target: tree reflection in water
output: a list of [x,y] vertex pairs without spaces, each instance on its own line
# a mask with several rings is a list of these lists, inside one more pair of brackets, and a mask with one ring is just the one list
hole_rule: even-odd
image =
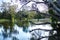
[[[28,37],[30,35],[28,31],[29,22],[28,21],[17,21],[17,22],[14,22],[14,24],[12,22],[3,22],[3,23],[0,23],[0,27],[3,26],[2,35],[3,36],[3,40],[6,40],[6,39],[8,40],[7,38],[13,38],[11,40],[24,40],[24,38]],[[35,33],[37,32],[38,33],[39,32],[39,36],[41,36],[46,34],[45,31],[39,31],[38,30]],[[34,34],[32,36],[32,38],[30,37],[31,39],[27,38],[27,39],[25,39],[25,40],[40,40],[40,38],[36,39],[33,37]],[[37,27],[39,28],[39,27],[41,27],[40,25],[39,27],[38,26],[34,26],[36,28]],[[15,27],[17,23],[18,28],[17,27]],[[44,39],[44,37],[41,38]],[[49,28],[50,26],[48,26]],[[21,37],[23,37],[22,39]],[[44,27],[46,28],[45,26]],[[50,33],[47,33],[50,34]],[[24,31],[22,32],[22,31]],[[20,34],[20,33],[22,33]],[[42,33],[40,34],[40,33]],[[24,35],[22,36],[22,35]],[[43,27],[43,26],[42,26]],[[21,28],[20,28],[21,27]],[[22,28],[22,29],[21,28]],[[32,28],[33,29],[33,28]],[[49,29],[50,29],[50,28]],[[47,31],[46,32],[47,32]],[[52,32],[53,33],[53,32]],[[17,36],[18,35],[18,36]],[[36,37],[37,38],[37,37]],[[48,38],[48,37],[47,38]]]
[[14,25],[16,24],[20,27],[23,27],[23,31],[25,32],[29,32],[27,30],[29,23],[28,21],[18,21],[13,24],[12,22],[6,22],[0,23],[0,27],[3,26],[3,30],[2,33],[3,39],[8,38],[6,37],[12,37],[12,39],[13,40],[20,40],[18,38],[13,36],[13,38],[12,35],[12,34],[16,34],[16,35],[20,33],[18,31],[14,29]]

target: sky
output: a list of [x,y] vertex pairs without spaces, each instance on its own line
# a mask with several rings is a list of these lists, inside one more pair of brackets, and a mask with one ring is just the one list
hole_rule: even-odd
[[12,0],[12,3],[11,0],[0,0],[0,7],[2,3],[2,1],[5,2],[10,2],[12,6],[13,5],[15,4],[18,5],[17,9],[18,9],[22,6],[19,0]]
[[[2,3],[2,1],[5,2],[11,2],[11,5],[15,4],[18,5],[17,10],[17,11],[20,10],[21,6],[22,8],[23,3],[20,2],[22,1],[16,0],[12,0],[12,3],[11,0],[4,0],[0,0],[0,6]],[[44,9],[48,9],[48,8],[45,4],[41,5],[43,4],[38,4],[37,7],[40,12],[43,12],[43,10],[45,14],[45,11],[48,11]],[[31,2],[26,5],[27,6],[31,7],[27,9],[31,10],[32,4],[35,2]],[[44,2],[43,0],[42,0],[35,0],[33,1]],[[26,6],[25,10],[27,8]]]

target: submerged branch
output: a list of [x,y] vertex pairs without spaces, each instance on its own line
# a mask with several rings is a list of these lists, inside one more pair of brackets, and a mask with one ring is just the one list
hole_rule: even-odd
[[39,29],[35,29],[28,31],[31,32],[37,30],[48,31],[55,31],[57,29],[48,30],[50,29],[45,29],[37,28]]
[[49,36],[45,36],[40,38],[39,39],[51,37],[60,37],[60,35],[56,34],[56,35]]
[[40,25],[51,24],[50,22],[40,23],[35,23],[31,21],[29,22],[35,25]]

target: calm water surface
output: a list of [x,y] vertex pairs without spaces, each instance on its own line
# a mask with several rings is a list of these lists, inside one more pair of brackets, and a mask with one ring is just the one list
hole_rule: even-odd
[[[7,29],[7,33],[5,32],[3,26],[0,26],[0,40],[30,40],[32,37],[32,33],[34,33],[34,30],[31,34],[29,31],[37,28],[46,29],[52,30],[51,29],[53,28],[49,25],[32,25],[31,27],[31,25],[27,28],[24,30],[23,27],[20,27],[15,24],[13,28],[13,32],[9,33],[9,31],[11,30]],[[41,36],[49,36],[49,31],[41,31],[40,29],[39,34],[37,31],[36,29],[36,32]],[[48,40],[48,38],[42,38],[44,39],[40,39],[43,40]],[[36,35],[37,37],[35,38],[38,38],[38,35]]]

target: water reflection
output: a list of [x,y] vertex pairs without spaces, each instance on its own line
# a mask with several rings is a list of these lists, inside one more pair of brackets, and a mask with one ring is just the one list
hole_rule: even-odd
[[7,21],[0,23],[0,40],[29,40],[31,36],[31,34],[26,30],[28,30],[29,22],[25,20],[24,21],[18,20],[17,21],[17,22],[12,23],[11,21]]
[[[24,22],[20,21],[15,22],[14,24],[11,22],[6,22],[0,23],[0,40],[40,40],[40,39],[43,40],[48,40],[48,37],[47,38],[43,38],[41,36],[45,37],[45,36],[49,36],[50,34],[50,32],[49,31],[39,30],[32,31],[30,34],[29,30],[31,30],[40,28],[43,29],[47,29],[52,30],[52,28],[50,24],[44,25],[34,25],[32,23],[32,25],[28,23],[30,22],[26,21],[22,21]],[[52,31],[52,33],[53,33],[53,32]],[[41,38],[42,38],[42,39],[41,39]]]
[[1,31],[4,31],[3,27],[0,28],[0,34],[1,38],[0,36],[1,39],[0,40],[30,40],[31,36],[32,35],[28,32],[24,32],[22,27],[19,27],[15,24],[13,28],[13,30],[9,36],[9,28],[8,30],[6,33]]
[[[41,29],[52,30],[52,28],[50,24],[46,24],[44,25],[32,25],[34,26],[30,27],[30,30],[32,30],[31,34],[33,35],[32,38],[33,39],[34,37],[34,40],[48,40],[49,37],[48,37],[50,33],[50,31],[40,30],[38,29]],[[39,30],[34,30],[37,29]],[[44,37],[47,36],[46,38]]]

